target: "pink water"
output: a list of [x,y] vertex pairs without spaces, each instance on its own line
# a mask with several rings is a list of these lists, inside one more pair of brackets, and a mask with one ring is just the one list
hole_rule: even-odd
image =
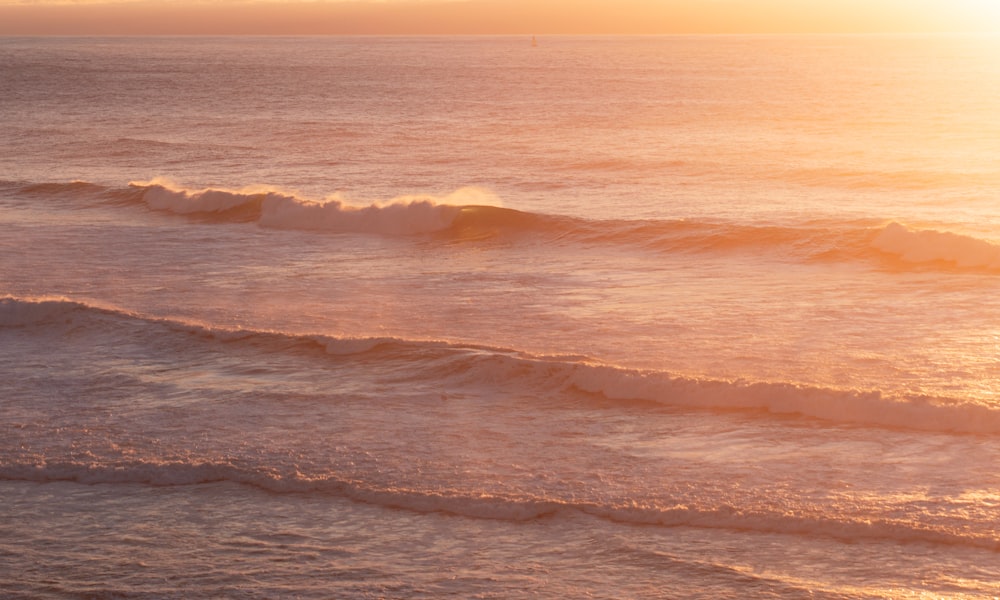
[[997,39],[984,36],[556,37],[533,48],[521,38],[0,38],[0,138],[8,150],[0,159],[0,592],[13,598],[656,597],[988,598],[1000,594],[998,343],[1000,264],[998,210]]

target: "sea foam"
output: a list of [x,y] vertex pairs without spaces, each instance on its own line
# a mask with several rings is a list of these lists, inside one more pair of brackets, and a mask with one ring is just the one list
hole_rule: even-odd
[[329,360],[346,361],[364,355],[366,367],[387,369],[397,378],[434,383],[437,388],[499,388],[521,395],[545,394],[575,402],[574,394],[600,395],[611,401],[626,404],[643,403],[700,410],[729,410],[754,411],[760,414],[795,415],[860,426],[910,429],[935,432],[1000,434],[1000,409],[973,400],[865,390],[841,389],[786,382],[731,380],[683,376],[660,370],[637,370],[579,358],[538,356],[512,349],[455,344],[445,341],[400,339],[391,337],[345,338],[321,334],[305,335],[245,329],[230,329],[160,318],[151,318],[68,300],[33,300],[8,297],[0,300],[0,327],[62,326],[76,335],[87,327],[95,335],[104,335],[116,327],[148,327],[156,340],[167,334],[176,337],[175,351],[186,352],[192,342],[203,344],[223,342],[229,347],[245,347],[265,353],[307,353],[327,356]]
[[575,513],[617,523],[665,527],[690,527],[827,537],[854,542],[860,539],[970,546],[999,551],[1000,542],[989,534],[959,530],[944,524],[923,524],[904,519],[784,510],[781,505],[744,507],[729,505],[709,496],[638,502],[626,499],[602,499],[551,497],[525,493],[505,493],[374,484],[329,473],[305,474],[293,465],[246,465],[226,460],[160,460],[149,459],[110,462],[59,460],[0,464],[0,481],[73,482],[83,484],[142,484],[156,486],[186,486],[226,482],[255,487],[272,493],[324,495],[346,498],[358,502],[420,513],[444,513],[472,518],[521,522]]
[[185,215],[215,216],[228,220],[252,220],[266,228],[341,233],[365,233],[385,235],[411,235],[437,232],[450,228],[464,208],[496,205],[497,201],[491,194],[476,188],[463,188],[444,196],[418,195],[401,196],[385,202],[356,205],[337,195],[320,200],[305,199],[292,194],[269,188],[253,187],[240,190],[214,189],[190,190],[159,180],[148,182],[132,182],[131,186],[142,189],[142,199],[150,208]]
[[959,267],[968,268],[1000,269],[1000,246],[984,240],[970,236],[945,231],[931,230],[914,230],[895,222],[886,226],[875,238],[872,243],[873,247],[881,251],[895,255],[909,263],[922,263],[945,262]]
[[356,203],[336,194],[316,200],[268,186],[250,186],[239,189],[208,188],[191,190],[162,179],[132,182],[127,189],[110,188],[86,182],[18,184],[20,193],[32,198],[39,195],[98,205],[140,204],[152,210],[186,216],[199,221],[254,223],[267,229],[391,236],[438,235],[447,240],[481,240],[503,235],[553,244],[575,243],[630,246],[665,253],[755,254],[778,260],[892,262],[894,268],[1000,270],[1000,243],[942,229],[919,229],[879,219],[819,220],[802,223],[747,223],[691,219],[589,219],[505,208],[492,193],[469,186],[446,195],[410,194],[383,201]]

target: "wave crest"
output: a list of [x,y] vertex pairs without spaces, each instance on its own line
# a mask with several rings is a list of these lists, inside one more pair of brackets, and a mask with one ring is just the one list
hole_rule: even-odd
[[128,189],[111,188],[81,181],[65,183],[30,183],[6,182],[27,198],[42,196],[98,205],[142,205],[151,209],[209,222],[246,222],[273,229],[392,236],[433,235],[445,241],[472,241],[504,236],[526,236],[542,243],[559,244],[570,243],[624,245],[668,254],[701,253],[728,255],[749,253],[780,261],[889,263],[894,269],[977,269],[990,272],[1000,271],[1000,243],[944,230],[918,229],[880,219],[822,220],[794,223],[747,223],[701,219],[588,219],[504,208],[490,192],[470,186],[446,195],[403,195],[388,201],[357,205],[336,194],[317,201],[271,187],[252,186],[236,190],[216,188],[190,190],[160,178],[149,181],[130,182]]
[[1000,246],[978,238],[945,231],[929,230],[913,230],[893,221],[873,239],[872,246],[878,250],[897,256],[905,262],[914,263],[949,263],[962,268],[976,268],[992,270],[1000,270]]
[[367,233],[391,236],[435,233],[451,228],[461,213],[482,209],[504,210],[494,206],[496,199],[485,191],[475,188],[463,188],[443,197],[424,195],[401,196],[384,203],[373,203],[363,206],[353,205],[337,195],[321,200],[311,200],[274,189],[254,187],[241,190],[212,189],[190,190],[178,187],[161,180],[147,182],[133,182],[129,185],[142,190],[142,199],[149,208],[183,215],[209,217],[227,221],[256,221],[260,226],[275,229],[314,231],[334,233]]
[[339,476],[333,473],[303,474],[294,464],[281,468],[245,465],[225,460],[149,460],[105,463],[66,461],[0,464],[0,481],[71,482],[86,484],[141,484],[157,486],[185,486],[225,482],[251,486],[277,494],[318,494],[345,498],[357,502],[420,513],[444,513],[472,518],[522,522],[572,513],[582,514],[611,522],[662,527],[690,527],[829,537],[846,540],[871,539],[967,546],[1000,551],[1000,541],[987,534],[977,534],[945,526],[922,525],[901,519],[837,516],[762,507],[742,507],[681,498],[639,503],[625,499],[592,500],[584,498],[547,497],[527,494],[482,492],[451,489],[424,489],[396,486],[382,486]]
[[213,189],[194,191],[175,189],[159,184],[144,186],[131,185],[145,188],[141,197],[150,208],[186,215],[202,213],[225,213],[238,209],[247,209],[252,213],[259,212],[262,202],[271,192],[252,193]]
[[779,415],[796,415],[855,425],[957,433],[1000,434],[1000,409],[973,401],[955,398],[885,393],[878,390],[839,389],[782,382],[730,380],[686,377],[659,370],[638,370],[595,362],[586,358],[538,356],[515,350],[436,341],[408,340],[389,337],[347,338],[319,334],[304,335],[243,329],[227,329],[167,319],[151,318],[67,300],[32,300],[7,297],[0,300],[0,327],[62,326],[76,334],[83,328],[98,336],[118,327],[149,328],[151,336],[178,335],[177,351],[187,351],[192,343],[207,344],[220,341],[268,353],[303,353],[326,355],[329,360],[348,361],[363,355],[367,366],[392,370],[394,378],[454,389],[497,387],[512,393],[538,395],[577,401],[580,394],[598,395],[612,402],[627,405],[645,404],[701,410],[747,410]]
[[[103,308],[63,298],[48,298],[26,299],[7,296],[0,298],[0,327],[25,327],[39,325],[63,320],[72,313],[77,312],[96,314],[108,312]],[[128,313],[118,312],[119,318],[129,318]]]

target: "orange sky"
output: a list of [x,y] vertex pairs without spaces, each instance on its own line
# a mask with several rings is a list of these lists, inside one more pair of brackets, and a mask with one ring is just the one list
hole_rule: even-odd
[[543,34],[572,33],[710,33],[819,32],[1000,31],[1000,0],[117,0],[0,0],[0,35],[59,34]]

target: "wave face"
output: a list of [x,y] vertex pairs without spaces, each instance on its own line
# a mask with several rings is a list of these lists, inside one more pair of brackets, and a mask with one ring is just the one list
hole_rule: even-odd
[[920,264],[933,263],[952,265],[962,268],[993,270],[1000,270],[1000,245],[970,236],[945,231],[929,230],[912,230],[898,223],[891,223],[879,232],[872,242],[872,246],[881,251],[897,256],[903,261]]
[[586,358],[533,356],[516,350],[452,344],[447,342],[406,340],[389,337],[369,338],[346,338],[324,335],[294,335],[275,332],[217,328],[163,319],[149,319],[137,315],[63,299],[28,300],[8,297],[0,300],[0,327],[17,328],[53,326],[70,331],[83,326],[100,328],[134,326],[165,328],[174,334],[195,335],[205,343],[216,339],[273,353],[319,352],[339,360],[362,356],[366,362],[380,364],[400,377],[415,382],[435,382],[455,387],[501,386],[527,390],[541,390],[568,395],[566,402],[576,402],[574,393],[581,392],[633,407],[636,403],[693,409],[729,409],[759,411],[776,415],[797,415],[856,425],[942,432],[1000,434],[1000,409],[955,398],[887,395],[877,390],[868,391],[815,387],[779,382],[728,381],[677,376],[668,372],[630,369],[596,363]]
[[[844,487],[910,485],[908,474],[895,471],[896,461],[913,461],[928,437],[993,453],[991,440],[1000,430],[1000,411],[948,398],[884,397],[881,393],[799,386],[785,383],[712,380],[599,364],[584,357],[541,356],[510,349],[389,337],[355,338],[220,327],[144,315],[63,298],[36,299],[0,298],[0,354],[17,376],[0,389],[9,399],[0,431],[9,443],[0,450],[0,481],[170,487],[233,484],[300,498],[339,498],[377,507],[505,522],[585,518],[611,526],[623,524],[790,536],[797,538],[923,544],[1000,552],[1000,539],[989,506],[975,507],[953,498],[940,513],[928,514],[924,501],[889,494],[875,502],[861,501],[854,490],[815,496],[813,473],[826,460],[870,462],[878,474],[841,482]],[[789,442],[816,454],[807,470],[783,455]],[[779,459],[761,479],[745,478],[744,467]],[[899,450],[867,457],[874,439]],[[920,458],[949,472],[955,468],[941,456]],[[656,434],[632,429],[639,422]],[[23,381],[35,395],[19,393]]]
[[305,200],[290,194],[268,189],[236,191],[213,189],[194,191],[176,188],[161,183],[131,184],[142,191],[142,199],[150,208],[185,215],[211,216],[223,220],[254,221],[266,228],[337,233],[363,233],[390,236],[427,234],[452,229],[461,213],[466,213],[462,221],[465,225],[471,220],[468,213],[514,213],[500,208],[487,206],[493,199],[483,191],[470,188],[459,190],[445,197],[411,196],[397,198],[385,203],[356,207],[337,197],[330,197],[322,201]]
[[336,496],[367,504],[420,513],[442,513],[480,519],[522,522],[578,513],[613,523],[666,527],[688,527],[823,537],[852,542],[873,540],[980,548],[1000,552],[1000,540],[988,534],[971,534],[952,528],[920,525],[899,518],[863,519],[837,519],[831,515],[786,513],[761,508],[709,507],[680,503],[663,505],[628,502],[604,502],[519,495],[463,492],[459,490],[425,490],[401,487],[379,487],[333,475],[311,476],[296,471],[282,472],[272,469],[253,469],[230,462],[186,461],[131,461],[107,465],[53,461],[40,464],[0,464],[0,481],[71,482],[86,484],[144,484],[154,486],[186,486],[225,482],[251,486],[279,494],[313,494]]
[[[925,436],[958,440],[982,454],[1000,428],[1000,411],[944,398],[885,398],[879,393],[797,386],[785,383],[708,380],[599,364],[582,357],[538,356],[511,349],[386,337],[361,339],[227,328],[147,316],[62,298],[36,299],[0,298],[0,335],[5,360],[27,381],[38,378],[39,358],[44,356],[45,380],[31,384],[36,396],[19,394],[16,382],[4,382],[9,403],[0,429],[8,443],[0,452],[0,481],[167,488],[234,484],[300,499],[338,498],[381,508],[513,523],[584,518],[606,526],[635,525],[894,544],[916,543],[998,552],[1000,541],[990,509],[951,499],[939,513],[928,514],[924,501],[888,495],[874,503],[835,489],[818,496],[810,490],[823,460],[870,462],[878,474],[864,473],[863,486],[909,485],[908,474],[895,471],[896,460],[912,461]],[[814,455],[808,468],[783,456],[792,441]],[[897,454],[867,456],[874,439],[899,450]],[[777,461],[758,479],[743,472],[747,465]],[[89,362],[61,372],[61,365],[84,354]],[[922,459],[951,471],[943,456]],[[634,431],[637,423],[656,432]]]
[[938,229],[913,229],[897,222],[876,220],[822,221],[799,224],[751,224],[690,220],[595,220],[528,212],[498,206],[496,197],[482,190],[467,187],[445,196],[414,195],[396,198],[387,202],[358,206],[334,195],[321,201],[304,199],[286,192],[262,186],[250,187],[239,191],[220,189],[188,190],[159,180],[131,183],[128,188],[110,188],[86,182],[27,184],[8,183],[21,196],[113,205],[137,203],[154,210],[209,222],[255,223],[263,228],[340,234],[347,233],[392,236],[437,235],[446,240],[471,241],[506,236],[534,238],[551,244],[575,243],[626,246],[664,253],[707,253],[744,256],[751,253],[809,262],[863,261],[895,268],[1000,271],[1000,246],[991,241]]

